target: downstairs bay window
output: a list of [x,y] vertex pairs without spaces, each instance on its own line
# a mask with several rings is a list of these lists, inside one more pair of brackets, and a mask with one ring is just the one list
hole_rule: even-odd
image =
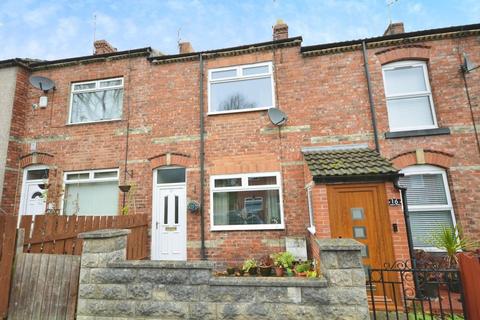
[[64,215],[79,215],[94,216],[117,215],[118,211],[119,190],[118,187],[118,169],[111,169],[109,170],[98,170],[71,172],[65,173],[64,178],[65,189],[63,211]]
[[247,174],[211,176],[211,197],[212,201],[211,210],[211,230],[250,230],[273,229],[284,229],[284,224],[280,173],[258,173],[256,174]]
[[415,249],[435,250],[430,243],[433,235],[437,233],[444,226],[453,228],[455,221],[446,172],[441,168],[429,165],[416,165],[406,168],[401,171],[405,176],[400,178],[399,184],[407,188],[407,202],[410,219],[413,242]]

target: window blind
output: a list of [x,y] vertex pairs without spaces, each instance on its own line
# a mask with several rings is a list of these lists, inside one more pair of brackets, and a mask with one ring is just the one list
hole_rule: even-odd
[[410,212],[410,220],[413,238],[413,243],[415,247],[430,247],[433,245],[428,241],[433,238],[431,237],[435,234],[444,226],[452,227],[453,223],[450,210],[446,210],[442,211],[422,211]]
[[447,196],[445,191],[445,187],[442,174],[423,174],[421,175],[413,175],[402,177],[400,179],[400,184],[407,188],[407,200],[409,206],[419,206],[423,205],[427,206],[432,205],[448,205]]

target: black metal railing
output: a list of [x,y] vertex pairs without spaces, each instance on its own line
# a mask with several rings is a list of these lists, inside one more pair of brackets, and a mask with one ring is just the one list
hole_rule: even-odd
[[372,319],[377,320],[401,320],[455,320],[466,319],[462,286],[459,271],[455,269],[432,268],[428,269],[412,268],[410,261],[398,261],[391,265],[387,265],[381,269],[369,268],[366,273],[367,279],[367,291]]

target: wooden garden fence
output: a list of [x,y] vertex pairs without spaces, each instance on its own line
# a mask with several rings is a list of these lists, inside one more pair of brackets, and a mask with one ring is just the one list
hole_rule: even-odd
[[480,319],[480,254],[468,253],[462,253],[458,255],[460,268],[460,272],[463,289],[466,302],[466,312],[468,319]]
[[15,243],[16,231],[17,217],[14,216],[0,215],[0,319],[6,318],[8,309],[8,302],[12,270],[13,262],[15,254]]

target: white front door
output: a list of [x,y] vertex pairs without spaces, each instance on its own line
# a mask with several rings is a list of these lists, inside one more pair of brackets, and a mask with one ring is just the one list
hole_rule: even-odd
[[154,189],[154,198],[152,222],[152,260],[186,260],[187,256],[186,243],[187,239],[186,232],[186,194],[185,185],[181,186],[169,186],[171,187],[157,186]]
[[24,174],[20,207],[20,215],[36,215],[45,213],[46,205],[46,196],[47,192],[46,187],[48,183],[48,168],[43,166],[33,166],[25,169]]

